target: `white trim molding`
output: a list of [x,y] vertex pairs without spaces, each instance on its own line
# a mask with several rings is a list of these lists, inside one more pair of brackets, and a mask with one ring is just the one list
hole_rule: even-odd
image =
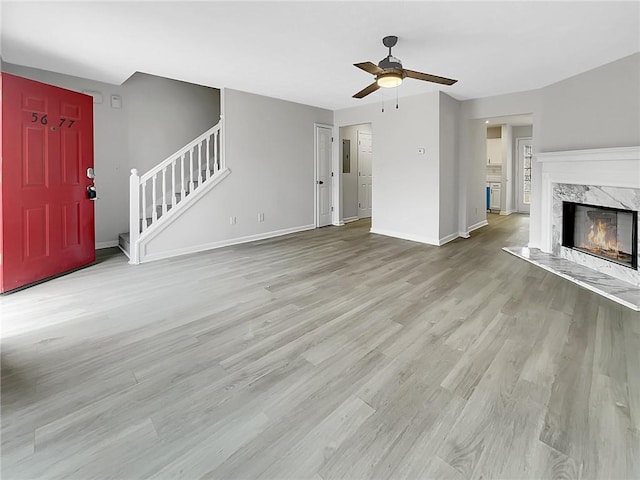
[[455,240],[460,237],[460,235],[458,232],[451,234],[441,238],[439,240],[438,246],[441,246],[454,240]]
[[369,233],[372,233],[387,236],[421,243],[435,246],[439,246],[439,240],[406,233],[383,229],[377,229],[371,228]]
[[598,161],[617,161],[640,160],[640,146],[632,146],[630,147],[620,147],[579,150],[566,151],[544,152],[535,154],[535,159],[539,162],[575,162]]
[[205,251],[244,243],[273,238],[294,233],[316,229],[315,224],[301,226],[247,236],[213,242],[176,249],[163,251],[158,253],[145,254],[147,252],[141,252],[141,263],[169,258],[177,256]]
[[486,219],[472,225],[468,227],[466,232],[459,232],[458,235],[463,238],[470,238],[470,236],[471,232],[488,225],[488,221]]
[[118,240],[109,240],[111,241],[100,242],[96,242],[95,247],[96,250],[101,249],[107,248],[116,247],[120,244]]

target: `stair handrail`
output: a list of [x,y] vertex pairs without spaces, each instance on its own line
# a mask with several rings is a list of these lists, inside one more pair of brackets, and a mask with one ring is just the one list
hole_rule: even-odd
[[217,124],[171,155],[151,169],[139,177],[139,183],[141,184],[162,171],[166,166],[170,165],[175,158],[185,154],[195,147],[205,139],[221,128],[222,118]]
[[[134,264],[139,263],[139,242],[142,234],[148,231],[161,216],[157,212],[153,203],[152,219],[151,224],[147,226],[145,188],[148,181],[152,179],[153,197],[154,202],[157,197],[155,177],[160,174],[162,175],[162,217],[167,214],[169,208],[174,207],[185,199],[185,173],[184,160],[189,153],[189,189],[186,193],[193,192],[203,183],[211,179],[217,178],[217,174],[225,169],[224,148],[222,131],[223,117],[221,116],[219,122],[142,175],[134,167],[131,171],[130,180],[129,239],[129,263]],[[207,172],[206,176],[202,175],[202,162],[201,149],[205,142],[207,146],[206,161]],[[180,173],[181,189],[178,193],[175,187],[176,166],[180,159]],[[209,138],[213,138],[213,173],[209,169]],[[196,147],[200,149],[196,162],[198,166],[198,177],[193,177],[194,164],[193,152]],[[166,185],[165,180],[169,176],[173,184],[170,192],[165,192]],[[166,194],[171,194],[172,198],[171,206],[166,199]],[[171,167],[170,175],[167,175],[167,167]]]

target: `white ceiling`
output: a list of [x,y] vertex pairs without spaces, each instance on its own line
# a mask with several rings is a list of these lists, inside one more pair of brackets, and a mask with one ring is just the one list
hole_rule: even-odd
[[[460,80],[450,88],[408,79],[397,90],[400,97],[441,89],[459,99],[474,98],[539,88],[606,63],[640,51],[640,2],[483,2],[400,2],[356,1],[339,2],[299,1],[280,2],[212,1],[188,2],[58,2],[2,1],[1,53],[4,61],[117,84],[139,71],[215,87],[227,87],[335,110],[381,99],[380,91],[360,101],[350,96],[373,81],[373,77],[351,65],[361,61],[377,62],[387,54],[380,40],[384,35],[396,35],[400,38],[393,52],[408,68]],[[383,90],[387,99],[395,97],[395,91]]]

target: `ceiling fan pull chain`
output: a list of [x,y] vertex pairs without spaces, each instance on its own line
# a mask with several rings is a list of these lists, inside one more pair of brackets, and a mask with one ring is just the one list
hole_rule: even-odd
[[398,106],[398,87],[395,88],[396,92],[396,109],[400,108]]

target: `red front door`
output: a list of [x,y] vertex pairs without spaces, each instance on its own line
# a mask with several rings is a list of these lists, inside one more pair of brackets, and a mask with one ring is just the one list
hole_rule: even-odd
[[86,170],[93,167],[93,99],[86,95],[4,73],[2,73],[2,128],[1,201],[0,205],[1,223],[0,292],[6,292],[93,263],[95,258],[94,203],[88,197],[87,187],[94,185]]

